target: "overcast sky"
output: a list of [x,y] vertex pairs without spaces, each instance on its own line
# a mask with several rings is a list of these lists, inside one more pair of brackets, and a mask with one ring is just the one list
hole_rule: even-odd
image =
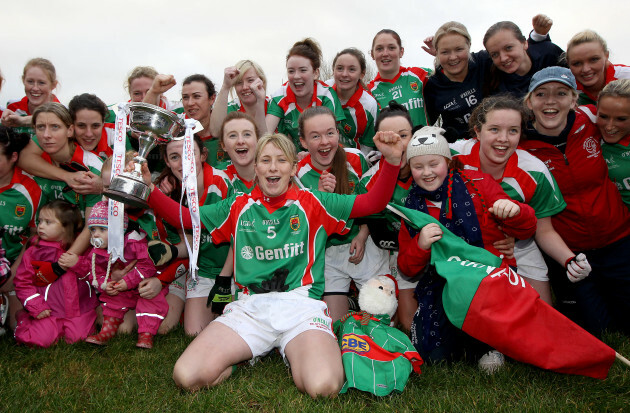
[[[128,73],[137,65],[150,65],[162,73],[174,74],[178,81],[193,73],[204,73],[220,88],[224,68],[242,59],[254,60],[262,66],[268,77],[268,94],[278,88],[285,79],[285,56],[291,44],[305,37],[313,37],[321,44],[325,58],[330,60],[340,50],[354,45],[368,55],[373,35],[382,28],[394,29],[401,35],[405,52],[402,65],[432,67],[432,58],[421,49],[422,39],[432,34],[444,22],[454,20],[465,23],[472,37],[474,51],[483,48],[481,40],[488,27],[497,21],[510,20],[518,24],[525,34],[531,30],[531,18],[538,13],[545,13],[553,19],[552,40],[564,49],[572,34],[587,28],[595,29],[607,40],[613,63],[630,64],[629,27],[630,4],[620,0],[528,1],[467,0],[445,1],[294,1],[222,1],[110,0],[106,1],[47,0],[3,1],[0,10],[0,68],[5,79],[0,95],[0,105],[5,106],[8,100],[21,99],[24,95],[21,77],[24,64],[32,57],[50,58],[56,68],[60,85],[55,93],[65,105],[74,95],[85,92],[95,93],[108,104],[129,99],[123,86]],[[172,100],[178,100],[181,89],[180,84],[166,95]]]

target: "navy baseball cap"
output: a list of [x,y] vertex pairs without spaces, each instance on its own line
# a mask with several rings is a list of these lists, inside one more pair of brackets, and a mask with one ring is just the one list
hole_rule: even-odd
[[557,82],[562,83],[576,90],[577,87],[575,78],[569,69],[557,66],[552,66],[543,69],[537,72],[532,76],[529,87],[528,92],[531,92],[543,84],[551,82]]

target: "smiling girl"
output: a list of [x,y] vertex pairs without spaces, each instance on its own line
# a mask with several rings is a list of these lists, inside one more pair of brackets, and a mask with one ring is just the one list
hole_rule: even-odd
[[545,165],[538,159],[522,149],[517,149],[526,128],[527,114],[522,104],[517,100],[507,96],[498,96],[485,99],[473,112],[470,123],[475,139],[469,140],[460,140],[450,145],[452,150],[467,169],[476,170],[489,174],[500,184],[505,192],[513,199],[531,206],[535,211],[538,220],[535,237],[516,241],[514,250],[518,271],[537,291],[543,300],[552,305],[547,267],[536,243],[559,263],[563,264],[574,255],[554,229],[551,220],[552,216],[562,211],[566,206],[557,183]]
[[[200,137],[207,151],[207,163],[216,167],[224,166],[229,160],[220,145],[219,140],[211,134],[210,125],[210,121],[216,94],[214,83],[203,74],[193,74],[183,80],[181,94],[185,117],[196,120],[202,125],[203,129],[195,134]],[[176,85],[176,81],[173,75],[158,74],[155,78],[143,101],[146,103],[157,104],[159,97]]]
[[53,93],[58,84],[55,67],[49,60],[42,58],[33,58],[27,62],[23,71],[22,80],[25,90],[25,96],[19,101],[8,104],[6,110],[3,111],[1,122],[6,126],[18,128],[18,132],[25,132],[29,133],[33,136],[34,132],[31,126],[32,121],[31,116],[38,107],[47,102],[60,102]]
[[606,85],[599,95],[597,107],[597,124],[603,139],[602,152],[608,166],[609,177],[617,186],[627,207],[630,208],[630,163],[627,157],[629,152],[630,138],[630,79],[616,80]]
[[577,89],[580,93],[578,100],[578,104],[582,105],[589,104],[595,104],[599,93],[607,84],[614,80],[630,78],[630,67],[618,64],[614,64],[609,61],[609,52],[606,41],[597,33],[591,30],[585,30],[578,33],[571,38],[567,46],[566,58],[568,66],[576,79]]
[[[575,79],[569,69],[558,67],[549,67],[533,75],[525,104],[533,112],[534,118],[526,133],[527,139],[520,145],[546,164],[556,180],[567,205],[566,209],[552,217],[553,226],[576,256],[572,258],[563,266],[547,259],[549,274],[559,309],[580,322],[593,334],[599,334],[606,329],[630,330],[630,323],[625,315],[630,312],[630,276],[627,271],[630,260],[627,252],[630,247],[630,213],[622,201],[616,186],[608,177],[608,169],[601,153],[600,134],[596,127],[581,110],[574,110],[578,96]],[[569,284],[565,267],[577,265],[583,268],[590,266],[593,271],[582,273]]]
[[[353,148],[341,148],[340,137],[333,112],[324,107],[306,109],[299,118],[300,140],[303,147],[307,149],[308,153],[298,164],[296,177],[302,185],[310,189],[341,194],[357,194],[363,192],[359,181],[368,168],[368,164],[361,151]],[[347,225],[350,231],[347,235],[330,237],[327,243],[324,274],[326,279],[323,299],[327,304],[332,320],[336,321],[348,312],[348,293],[352,280],[359,288],[374,276],[389,273],[388,256],[387,251],[377,248],[369,236],[367,225],[349,221]]]
[[[108,143],[113,141],[113,129],[105,126],[105,119],[108,114],[108,110],[104,102],[95,95],[85,93],[74,97],[69,104],[69,111],[73,124],[73,136],[77,143],[83,150],[95,154],[104,160],[113,153]],[[101,180],[98,175],[88,171],[74,171],[63,169],[46,161],[42,156],[44,152],[41,147],[34,143],[28,145],[22,154],[21,165],[34,175],[53,180],[63,181],[79,194],[100,194],[102,190]]]
[[338,53],[333,60],[333,69],[334,81],[333,88],[337,93],[342,104],[345,119],[339,123],[340,141],[344,147],[360,149],[366,154],[374,149],[373,137],[375,132],[374,126],[379,110],[378,104],[374,98],[367,90],[362,80],[365,76],[367,66],[365,57],[362,52],[355,48],[347,48]]
[[[218,203],[201,207],[202,224],[210,231],[213,243],[231,242],[234,250],[234,280],[243,290],[243,295],[226,307],[224,313],[208,326],[190,345],[176,363],[173,376],[178,386],[191,390],[217,385],[231,375],[234,364],[266,354],[277,346],[291,365],[291,373],[298,389],[312,396],[335,396],[341,388],[344,374],[338,345],[331,329],[332,321],[326,311],[326,305],[320,301],[324,288],[324,249],[329,234],[344,234],[346,221],[382,210],[391,194],[403,150],[398,137],[379,134],[375,135],[375,142],[384,159],[382,174],[373,191],[357,196],[300,190],[291,182],[296,172],[297,157],[294,144],[283,134],[264,136],[258,143],[255,156],[257,185],[250,194],[238,194]],[[172,204],[160,191],[153,190],[148,203],[171,223],[180,221]],[[149,184],[150,171],[143,165],[145,183]],[[184,226],[191,227],[190,216],[184,211]],[[213,288],[211,299],[217,294]]]
[[371,56],[378,68],[378,75],[368,84],[368,89],[382,107],[387,106],[392,99],[403,105],[409,112],[412,122],[412,126],[427,125],[427,118],[423,93],[423,89],[432,70],[418,67],[401,67],[400,60],[404,53],[400,36],[394,31],[389,29],[383,29],[377,33],[373,40],[371,51]]
[[[435,127],[425,127],[415,133],[408,145],[406,155],[414,182],[405,203],[406,207],[430,214],[449,230],[471,245],[486,249],[499,257],[513,267],[516,263],[514,259],[505,257],[492,244],[504,238],[504,232],[517,238],[527,238],[533,235],[537,224],[534,211],[530,206],[511,200],[491,176],[477,171],[463,171],[461,163],[452,159],[448,143],[443,135],[445,130]],[[404,223],[399,234],[400,252],[398,256],[398,266],[403,273],[411,277],[422,275],[415,292],[419,305],[412,327],[412,339],[418,351],[424,359],[434,362],[460,357],[465,349],[480,355],[487,352],[487,348],[456,329],[446,318],[441,302],[445,281],[433,271],[423,272],[430,263],[431,245],[442,237],[442,231],[437,224],[428,224],[418,232]],[[490,371],[503,365],[503,356],[493,351],[483,356],[479,361],[480,368]]]
[[307,108],[313,106],[325,106],[332,110],[338,122],[344,119],[343,109],[335,91],[319,79],[319,71],[322,59],[322,52],[317,42],[309,37],[301,41],[295,43],[289,51],[286,58],[286,65],[288,80],[284,85],[271,96],[266,118],[267,131],[271,133],[277,131],[284,134],[293,140],[297,149],[301,150],[299,139],[298,120],[300,114]]
[[[214,136],[221,136],[220,129],[226,115],[234,111],[238,111],[246,113],[255,120],[257,128],[264,133],[267,127],[265,118],[267,111],[268,99],[265,94],[267,85],[266,77],[261,67],[255,62],[248,60],[241,60],[234,65],[225,69],[224,74],[224,81],[214,104],[210,122],[210,130]],[[235,91],[236,97],[233,101],[228,102],[228,98],[231,91]]]
[[228,176],[236,192],[250,193],[253,188],[255,183],[255,178],[254,159],[256,146],[260,133],[253,118],[244,112],[237,111],[235,112],[230,112],[225,118],[220,130],[220,141],[223,148],[229,155],[231,162],[224,171]]

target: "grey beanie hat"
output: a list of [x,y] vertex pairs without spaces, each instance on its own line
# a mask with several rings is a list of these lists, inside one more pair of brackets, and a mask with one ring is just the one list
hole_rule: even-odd
[[445,130],[441,128],[432,126],[426,126],[415,132],[407,147],[406,153],[407,161],[414,157],[422,155],[441,155],[448,159],[452,158],[448,142],[444,136]]

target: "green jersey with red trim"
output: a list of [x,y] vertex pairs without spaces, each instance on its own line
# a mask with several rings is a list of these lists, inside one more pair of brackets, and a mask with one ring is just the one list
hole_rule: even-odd
[[617,144],[609,144],[602,141],[602,154],[608,166],[608,174],[610,178],[616,185],[626,206],[630,209],[630,134],[620,140]]
[[[93,206],[103,198],[100,194],[89,194],[85,195],[79,194],[70,189],[63,181],[54,180],[35,176],[34,179],[40,185],[43,195],[47,202],[57,199],[63,199],[75,205],[77,205],[84,215],[85,209]],[[77,171],[88,171],[100,176],[103,163],[103,159],[92,152],[86,151],[79,145],[75,145],[75,150],[70,161],[59,165],[62,169]],[[52,163],[51,156],[44,152],[41,157],[48,162]],[[32,140],[41,148],[36,137]]]
[[379,74],[369,83],[368,88],[381,107],[382,108],[386,107],[392,99],[394,100],[407,108],[412,120],[413,126],[423,125],[427,125],[427,117],[423,93],[423,86],[425,85],[432,70],[427,68],[411,67],[401,67],[398,74],[392,79],[383,79]]
[[423,361],[406,334],[390,325],[390,317],[386,315],[371,316],[365,313],[352,312],[340,320],[336,321],[334,325],[341,351],[346,380],[340,393],[346,393],[349,388],[356,388],[380,396],[386,396],[393,392],[399,393],[403,391],[412,371],[419,373]]
[[[298,120],[299,116],[305,108],[300,108],[297,104],[296,97],[294,93],[287,82],[283,86],[272,95],[267,109],[267,113],[280,118],[277,129],[278,132],[286,135],[292,139],[298,151],[303,150],[299,141],[299,135]],[[332,110],[335,115],[337,122],[345,119],[341,104],[335,91],[323,82],[319,81],[314,81],[314,91],[311,102],[308,107],[321,106],[325,106]]]
[[[559,213],[567,207],[556,181],[543,162],[529,153],[521,149],[516,149],[513,155],[509,158],[504,170],[501,180],[497,180],[507,195],[514,200],[530,205],[534,210],[537,218],[549,217]],[[459,140],[450,145],[451,151],[465,165],[465,169],[481,171],[479,155],[480,143],[475,139]]]
[[241,177],[233,164],[229,164],[223,171],[225,172],[228,177],[233,188],[235,193],[240,193],[238,192],[246,193],[250,193],[253,189],[255,184],[254,180],[248,181]]
[[223,169],[229,165],[230,160],[229,156],[226,151],[225,152],[220,144],[219,139],[214,137],[210,135],[211,136],[200,137],[204,145],[208,152],[206,163],[214,168]]
[[[227,113],[238,111],[241,112],[246,113],[246,109],[242,105],[237,97],[232,101],[228,103],[227,109]],[[264,109],[265,111],[265,115],[267,112],[268,106],[271,99],[268,95],[265,99]]]
[[7,186],[0,188],[0,206],[3,212],[0,216],[0,225],[4,230],[2,237],[2,246],[5,250],[5,256],[12,264],[18,256],[25,241],[29,235],[29,227],[34,227],[37,212],[42,204],[42,191],[36,182],[31,176],[16,166],[13,171],[11,181]]
[[[225,263],[230,246],[228,242],[221,244],[213,244],[210,232],[206,229],[202,227],[201,236],[201,243],[198,257],[199,276],[214,279],[219,274]],[[205,163],[203,172],[205,191],[199,199],[199,204],[203,206],[215,204],[233,195],[234,191],[229,178],[225,172],[206,164]]]
[[292,185],[283,196],[273,199],[264,196],[259,187],[255,187],[251,194],[238,194],[216,204],[200,207],[202,223],[208,228],[214,243],[231,242],[234,250],[234,275],[236,284],[250,294],[255,293],[246,286],[257,285],[271,278],[276,271],[286,268],[289,272],[285,282],[289,291],[302,286],[308,286],[308,297],[320,299],[324,290],[324,273],[325,247],[328,236],[336,233],[343,234],[348,231],[346,226],[356,197],[352,195],[343,195],[302,190]]
[[[371,148],[376,148],[373,139],[375,132],[375,121],[378,116],[379,110],[378,104],[375,98],[366,90],[359,86],[356,91],[342,107],[344,112],[345,119],[339,122],[340,139],[340,143],[345,147],[360,149],[362,144]],[[336,91],[336,85],[332,85],[333,89]]]
[[[369,165],[363,154],[360,150],[351,148],[343,148],[346,152],[348,175],[348,182],[351,193],[356,195],[367,192],[362,186],[360,180],[364,173],[367,172]],[[303,186],[313,191],[317,191],[320,177],[323,172],[317,169],[312,162],[311,155],[309,154],[299,162],[297,168],[297,177]],[[348,244],[355,238],[359,231],[359,226],[354,224],[354,220],[348,220],[348,226],[351,231],[344,235],[334,235],[329,238],[327,246]]]
[[[146,233],[148,237],[148,240],[159,240],[171,242],[167,236],[165,228],[161,228],[155,216],[154,212],[150,209],[128,209],[127,212],[129,219],[129,225],[135,225],[137,226],[136,230],[140,230]],[[172,242],[174,244],[179,242],[179,237],[177,236],[176,242]]]

